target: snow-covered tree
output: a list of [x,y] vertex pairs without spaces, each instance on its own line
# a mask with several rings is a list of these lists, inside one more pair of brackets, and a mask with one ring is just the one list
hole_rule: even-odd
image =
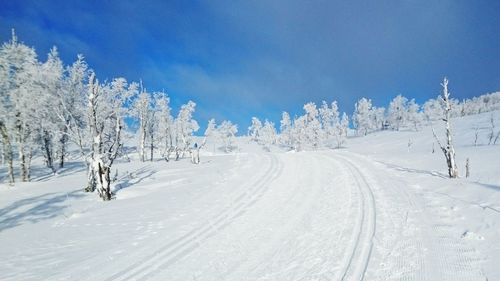
[[154,151],[157,146],[156,144],[161,141],[162,137],[160,131],[160,125],[162,117],[162,109],[164,105],[164,101],[160,102],[165,96],[165,93],[161,92],[154,92],[151,96],[149,107],[149,111],[146,131],[147,133],[149,143],[150,157],[151,163],[154,159]]
[[60,148],[60,161],[59,166],[63,168],[68,141],[74,143],[79,149],[81,155],[84,159],[86,152],[84,147],[87,147],[85,134],[88,132],[85,130],[87,121],[85,110],[86,103],[85,98],[87,91],[86,85],[89,74],[88,66],[82,55],[78,55],[76,61],[70,66],[66,68],[66,76],[64,77],[62,89],[56,103],[57,105],[54,109],[58,117],[61,129]]
[[451,118],[452,104],[450,100],[450,94],[448,90],[448,79],[445,77],[442,84],[443,90],[441,97],[444,111],[444,116],[443,121],[445,122],[446,144],[442,145],[433,128],[433,134],[441,149],[445,157],[447,164],[449,176],[450,178],[454,178],[458,177],[458,169],[456,163],[455,156],[455,152],[453,144],[451,124]]
[[374,126],[373,122],[372,113],[372,104],[371,100],[365,98],[361,98],[355,105],[355,110],[352,118],[353,124],[356,129],[358,134],[367,135],[369,131],[371,131]]
[[33,147],[33,124],[36,119],[35,112],[37,104],[37,96],[32,95],[38,87],[39,69],[39,64],[36,55],[35,50],[19,42],[13,30],[11,40],[3,44],[0,50],[1,63],[0,92],[1,96],[0,129],[2,133],[2,139],[4,153],[6,157],[10,182],[14,183],[13,168],[13,148],[16,147],[19,161],[21,181],[29,181],[29,174],[30,163]]
[[197,121],[193,119],[193,114],[195,110],[196,104],[192,101],[190,101],[186,104],[182,105],[177,117],[175,121],[177,134],[176,139],[176,143],[179,148],[184,152],[191,146],[193,133],[195,133],[199,128]]
[[140,159],[143,163],[145,160],[145,156],[146,152],[145,152],[148,122],[150,118],[150,94],[143,88],[137,99],[134,104],[134,114],[139,122],[139,146],[138,150]]
[[428,122],[438,120],[443,118],[443,111],[442,106],[439,100],[440,99],[430,99],[424,103],[423,108],[423,113],[425,118]]
[[348,127],[349,125],[348,115],[344,112],[342,116],[342,117],[341,121],[336,124],[336,128],[334,133],[337,146],[337,148],[340,148],[345,142],[347,138]]
[[335,135],[335,131],[340,122],[338,108],[336,100],[332,102],[331,107],[324,101],[323,101],[321,106],[319,110],[319,114],[321,122],[322,127],[326,136],[326,138],[328,138]]
[[205,145],[208,138],[215,137],[217,133],[217,131],[215,119],[214,120],[213,118],[208,121],[207,127],[204,133],[204,139],[202,145],[203,146]]
[[292,125],[290,115],[286,112],[282,112],[282,117],[280,123],[280,140],[281,144],[290,147],[292,143],[292,134],[291,136],[292,130]]
[[65,125],[56,114],[59,107],[60,97],[64,94],[63,89],[63,85],[64,66],[58,55],[57,49],[54,46],[49,53],[47,61],[40,66],[39,75],[38,79],[43,82],[38,83],[39,87],[37,87],[38,107],[34,112],[36,116],[35,128],[36,136],[41,146],[41,152],[45,159],[46,165],[55,173],[57,169],[55,163],[59,157],[59,167],[63,167],[66,147],[66,137],[63,133]]
[[407,115],[406,113],[408,126],[412,126],[414,130],[417,131],[419,130],[423,119],[422,114],[420,111],[420,106],[416,103],[414,99],[411,99],[407,106]]
[[390,102],[388,110],[388,118],[389,125],[392,129],[396,130],[400,130],[401,127],[405,126],[407,119],[407,107],[408,99],[402,95],[398,95]]
[[310,102],[305,104],[303,108],[305,112],[306,129],[305,134],[309,144],[314,148],[319,147],[323,139],[323,132],[320,121],[318,120],[319,112],[314,102]]
[[274,123],[269,121],[266,119],[264,123],[264,125],[261,130],[261,138],[264,145],[264,146],[268,147],[271,145],[276,144],[277,134]]
[[295,151],[299,151],[303,149],[303,147],[307,142],[307,122],[306,117],[304,114],[303,116],[295,117],[294,119],[291,136],[292,136],[292,145]]
[[260,131],[262,128],[262,124],[260,120],[256,117],[252,117],[251,125],[248,129],[248,134],[251,138],[251,140],[256,141],[258,142],[260,138]]
[[217,135],[223,144],[226,152],[230,152],[232,148],[232,141],[236,134],[238,130],[237,129],[237,125],[231,123],[233,122],[225,120],[217,127]]
[[89,82],[88,91],[88,111],[89,127],[92,139],[93,140],[89,159],[90,165],[89,178],[87,190],[92,192],[96,185],[100,197],[105,201],[111,199],[111,184],[110,173],[113,162],[118,157],[122,143],[123,118],[126,117],[126,109],[125,105],[130,103],[133,96],[137,95],[139,86],[135,83],[127,84],[126,80],[122,78],[116,78],[110,83],[100,85],[92,72]]
[[170,103],[170,99],[166,93],[161,93],[158,97],[156,102],[158,109],[158,116],[157,120],[158,124],[158,128],[160,136],[161,148],[162,146],[161,153],[162,157],[168,162],[170,159],[170,154],[174,149],[174,140],[173,142],[175,136],[174,119],[171,113]]
[[371,122],[371,130],[380,130],[385,129],[387,120],[385,113],[385,108],[383,107],[377,107],[373,106],[371,110],[370,116]]

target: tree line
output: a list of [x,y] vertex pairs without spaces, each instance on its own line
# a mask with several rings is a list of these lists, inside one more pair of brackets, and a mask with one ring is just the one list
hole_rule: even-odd
[[[55,173],[64,166],[69,155],[69,146],[76,148],[87,169],[87,180],[86,191],[97,191],[103,200],[111,200],[110,176],[111,168],[116,159],[127,154],[124,144],[125,139],[138,138],[137,150],[141,161],[152,160],[156,155],[166,160],[182,158],[193,149],[193,134],[200,128],[193,116],[197,105],[192,100],[181,106],[176,117],[170,105],[170,97],[164,92],[149,92],[141,83],[129,82],[124,78],[115,78],[109,81],[100,82],[81,54],[71,65],[65,66],[60,58],[56,46],[51,49],[45,62],[39,61],[35,50],[20,42],[13,30],[11,39],[0,47],[0,142],[2,161],[7,167],[7,177],[10,184],[14,184],[16,174],[21,181],[29,181],[31,177],[31,163],[34,155],[40,155],[44,160],[45,165]],[[224,121],[218,127],[213,119],[205,135],[216,136],[225,143],[237,132],[236,126],[229,121]],[[17,157],[18,173],[15,173],[14,162]]]

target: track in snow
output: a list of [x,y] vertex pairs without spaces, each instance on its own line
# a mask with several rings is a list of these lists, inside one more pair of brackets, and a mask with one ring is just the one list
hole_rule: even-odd
[[[187,198],[195,200],[181,207],[177,216],[165,217],[162,212],[162,200],[142,201],[142,206],[153,203],[154,210],[145,221],[133,222],[129,216],[120,216],[108,226],[120,225],[124,227],[106,227],[100,216],[69,220],[67,225],[78,231],[91,228],[102,228],[89,233],[103,245],[114,242],[116,236],[121,235],[121,241],[129,242],[126,235],[140,235],[142,230],[147,234],[153,231],[158,236],[146,235],[139,248],[130,243],[122,252],[118,242],[112,249],[92,252],[88,258],[93,260],[80,266],[76,266],[80,260],[72,259],[70,265],[62,264],[59,279],[118,280],[314,280],[398,280],[413,281],[436,280],[485,280],[480,263],[474,252],[457,234],[453,226],[456,215],[450,210],[442,210],[441,201],[430,193],[414,187],[414,179],[390,170],[364,157],[352,153],[339,151],[318,151],[285,154],[263,153],[251,154],[253,160],[241,163],[238,155],[210,187]],[[59,266],[54,256],[55,245],[71,245],[72,241],[57,241],[46,236],[43,247],[35,248],[34,255],[22,253],[18,259],[29,256],[34,267]],[[175,191],[186,192],[190,185],[183,185]],[[16,272],[6,277],[32,276]],[[170,222],[176,219],[172,226],[163,230],[165,222]]]
[[356,183],[356,187],[359,192],[359,211],[352,236],[350,245],[346,253],[343,263],[343,267],[339,273],[340,280],[363,280],[371,257],[373,246],[373,239],[375,235],[376,225],[376,208],[373,193],[370,186],[364,176],[354,164],[347,159],[339,157],[343,163],[347,166],[349,171]]
[[[486,280],[474,250],[466,245],[453,230],[449,215],[442,213],[443,207],[428,193],[417,195],[411,186],[417,184],[395,172],[391,172],[381,168],[365,158],[349,152],[348,156],[344,154],[336,158],[342,159],[353,172],[353,176],[365,190],[370,191],[368,195],[378,203],[372,207],[377,218],[377,230],[368,225],[368,231],[371,235],[365,234],[363,246],[359,247],[359,243],[354,244],[366,254],[354,255],[353,259],[359,270],[355,270],[356,274],[344,280],[362,280],[365,273],[370,269],[369,279],[384,280],[461,280],[465,281]],[[375,251],[379,263],[369,264],[369,258]],[[372,244],[375,236],[377,244]],[[386,250],[390,251],[387,255],[383,254]],[[385,239],[387,245],[381,245]],[[368,236],[372,237],[367,244]],[[385,268],[381,268],[382,263]]]
[[248,188],[244,188],[244,191],[226,208],[214,217],[201,226],[192,230],[188,233],[179,238],[164,245],[146,257],[115,274],[106,279],[107,281],[116,280],[140,279],[144,280],[152,278],[159,273],[178,260],[192,252],[210,238],[229,225],[238,217],[242,215],[265,194],[271,182],[280,175],[283,165],[274,154],[267,154],[271,161],[269,169],[261,176],[254,181],[248,184]]

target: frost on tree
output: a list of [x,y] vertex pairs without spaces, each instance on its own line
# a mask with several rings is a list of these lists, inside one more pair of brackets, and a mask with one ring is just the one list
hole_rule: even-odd
[[319,110],[319,114],[322,128],[324,132],[324,137],[327,139],[334,136],[336,137],[336,131],[340,123],[337,103],[335,100],[331,104],[331,108],[324,100]]
[[145,161],[146,153],[146,148],[147,128],[149,124],[150,106],[150,94],[143,88],[137,99],[134,104],[134,111],[135,115],[139,122],[139,150],[138,148],[139,155],[139,159],[143,162]]
[[230,121],[224,120],[217,128],[217,135],[220,139],[224,146],[225,153],[226,152],[231,152],[232,148],[233,148],[232,141],[236,134],[238,130],[237,129],[237,125],[234,124]]
[[[207,127],[204,133],[204,138],[202,143],[200,149],[204,147],[206,144],[208,138],[218,138],[217,135],[218,131],[217,133],[215,118],[214,120],[213,118],[208,121]],[[214,141],[213,152],[215,152],[215,143]]]
[[408,99],[402,95],[398,95],[390,102],[388,110],[388,121],[391,128],[399,131],[401,127],[405,125],[407,118],[407,105]]
[[448,169],[448,173],[450,178],[458,178],[458,170],[455,159],[455,152],[452,139],[451,120],[452,103],[450,101],[450,94],[448,90],[448,81],[445,77],[442,84],[443,90],[441,98],[444,114],[443,120],[445,123],[446,143],[443,145],[437,136],[433,128],[433,134],[441,149],[445,157]]
[[170,99],[166,93],[162,93],[157,99],[158,115],[158,128],[160,137],[159,137],[161,145],[161,156],[168,162],[170,159],[170,155],[174,150],[174,119],[172,115],[171,116]]
[[152,94],[148,92],[141,86],[141,91],[134,103],[133,112],[134,117],[138,120],[139,126],[138,130],[139,134],[139,147],[138,145],[139,158],[143,163],[146,159],[148,146],[149,148],[149,160],[153,162],[156,144],[163,137],[158,133],[162,128],[167,139],[169,134],[170,124],[170,109],[168,106],[169,101],[164,92],[156,92]]
[[365,98],[361,98],[355,105],[355,110],[352,118],[354,127],[356,128],[357,133],[363,135],[367,135],[370,130],[374,127],[372,115],[372,104],[371,100]]
[[93,141],[92,142],[91,151],[89,159],[90,165],[88,186],[87,190],[92,191],[96,185],[100,197],[106,201],[112,199],[110,174],[113,163],[118,156],[122,143],[123,118],[125,117],[125,104],[129,103],[131,97],[137,93],[138,84],[134,83],[128,85],[125,79],[121,78],[114,79],[111,83],[100,85],[92,73],[89,83],[88,106],[89,130]]
[[35,113],[37,102],[36,97],[32,93],[40,88],[39,71],[35,50],[19,42],[13,30],[12,39],[8,42],[3,44],[0,50],[0,111],[0,129],[4,158],[7,162],[9,183],[14,184],[14,173],[13,160],[15,154],[13,150],[17,148],[17,153],[21,179],[23,181],[29,181],[30,175],[30,164],[33,151],[35,147],[34,132],[34,125],[37,118]]
[[335,135],[336,142],[337,146],[337,148],[341,148],[342,146],[345,142],[347,138],[348,127],[349,125],[349,120],[347,114],[344,112],[340,121],[336,124]]
[[323,137],[323,132],[320,121],[318,120],[319,112],[315,104],[315,103],[310,102],[305,104],[303,108],[305,112],[305,136],[309,145],[313,147],[314,149],[318,148],[321,144]]
[[186,104],[181,106],[181,108],[175,121],[176,131],[176,142],[177,150],[176,148],[177,157],[175,158],[183,157],[184,153],[187,152],[191,145],[193,133],[199,130],[199,126],[196,120],[193,119],[193,114],[195,110],[196,104],[192,101],[190,101]]
[[207,127],[204,133],[204,139],[202,145],[204,145],[205,144],[207,139],[210,137],[214,136],[216,133],[216,125],[215,118],[214,120],[213,118],[208,121]]
[[292,126],[291,119],[289,113],[285,112],[282,113],[282,118],[280,122],[280,135],[279,137],[281,144],[285,146],[290,147],[292,146]]
[[269,121],[266,119],[264,123],[264,125],[261,130],[261,135],[262,143],[267,150],[270,150],[270,146],[276,144],[277,136],[277,134],[274,123]]
[[251,140],[258,142],[260,139],[260,131],[262,128],[262,124],[260,120],[256,117],[252,117],[251,124],[251,125],[248,129],[248,134],[251,138]]
[[420,129],[422,122],[423,119],[422,114],[420,111],[420,106],[416,103],[414,99],[413,99],[408,103],[407,114],[407,125],[414,129],[416,132]]
[[426,101],[423,105],[423,114],[426,121],[429,122],[442,119],[443,117],[443,112],[441,104],[438,97],[435,99],[430,99]]
[[86,103],[85,99],[87,91],[87,80],[89,76],[88,66],[84,60],[83,55],[78,55],[76,61],[70,66],[66,68],[66,76],[64,77],[62,91],[60,91],[54,111],[58,117],[61,130],[60,143],[60,153],[59,166],[61,169],[64,165],[68,142],[74,143],[78,148],[81,156],[84,158],[86,154],[85,148],[89,145],[86,142],[86,128],[87,124],[86,111]]

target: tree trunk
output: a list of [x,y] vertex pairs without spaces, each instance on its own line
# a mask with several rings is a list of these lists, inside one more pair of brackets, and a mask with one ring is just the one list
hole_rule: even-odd
[[60,153],[59,164],[59,168],[64,168],[66,150],[66,146],[68,138],[67,133],[67,127],[64,128],[63,134],[60,140]]
[[449,94],[447,86],[449,81],[445,78],[442,84],[441,84],[443,88],[442,99],[444,103],[444,111],[445,115],[443,119],[445,123],[446,137],[446,146],[442,145],[435,133],[434,129],[432,130],[433,134],[441,149],[446,159],[448,169],[448,173],[450,178],[458,178],[458,170],[455,159],[455,152],[452,139],[452,135],[450,121],[451,115],[450,117],[451,105],[449,98]]
[[469,178],[470,174],[470,165],[469,158],[467,158],[466,161],[466,178]]
[[23,123],[18,119],[16,123],[17,136],[17,140],[18,154],[20,169],[21,181],[26,182],[27,180],[27,174],[25,158],[25,144],[26,146],[25,140],[25,136]]
[[54,166],[54,161],[52,153],[53,149],[52,146],[51,137],[48,131],[44,130],[43,135],[43,148],[45,155],[46,159],[46,163],[47,167],[51,169],[54,174],[56,173],[56,170]]
[[21,180],[24,182],[28,181],[27,180],[27,174],[25,156],[24,149],[24,145],[23,143],[19,143],[18,145],[19,161],[21,176]]
[[27,181],[30,181],[31,179],[31,163],[33,155],[33,150],[32,152],[31,146],[28,153],[28,155],[26,163],[26,169],[27,175],[26,173],[27,179]]
[[139,153],[140,155],[140,159],[143,163],[145,160],[145,151],[146,133],[144,121],[141,122],[140,130],[141,134],[140,135],[140,149]]
[[154,156],[154,138],[153,134],[150,134],[150,161],[153,162]]
[[12,147],[9,136],[7,132],[7,129],[4,123],[0,121],[0,133],[2,137],[3,151],[3,158],[5,159],[7,166],[8,171],[9,183],[11,185],[13,185],[15,181],[14,179],[13,158],[13,154]]
[[98,163],[98,174],[99,186],[100,184],[98,191],[100,196],[104,201],[108,201],[111,200],[111,196],[110,183],[111,183],[110,176],[110,167],[105,166],[100,160]]
[[94,192],[96,188],[96,180],[94,171],[92,167],[92,165],[88,165],[87,170],[88,170],[87,179],[87,187],[85,188],[85,192]]
[[[452,140],[452,135],[450,121],[450,116],[451,106],[448,97],[448,95],[445,100],[447,107],[445,120],[446,124],[447,147],[447,158],[449,159],[448,163],[449,175],[452,179],[458,177],[458,169],[455,160],[455,152]],[[446,93],[447,91],[447,83],[446,81],[445,88]]]

